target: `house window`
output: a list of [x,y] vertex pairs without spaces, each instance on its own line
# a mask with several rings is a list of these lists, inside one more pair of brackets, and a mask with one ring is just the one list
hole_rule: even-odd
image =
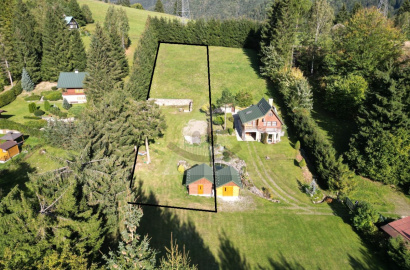
[[272,124],[272,126],[277,126],[277,122],[275,121],[273,121]]
[[272,124],[273,123],[268,121],[267,124],[267,126],[271,126]]
[[83,93],[83,90],[81,89],[75,89],[75,93]]
[[273,112],[271,110],[269,113],[269,116],[273,116]]

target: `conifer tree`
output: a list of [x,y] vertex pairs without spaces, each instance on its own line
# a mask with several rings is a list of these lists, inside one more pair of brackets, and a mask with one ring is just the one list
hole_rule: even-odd
[[129,26],[127,14],[123,8],[119,8],[121,9],[117,10],[117,18],[119,19],[118,24],[118,32],[121,38],[121,44],[123,49],[127,48],[129,44],[129,40],[128,33],[130,28]]
[[41,69],[42,79],[46,81],[57,81],[59,72],[68,70],[69,66],[67,57],[69,48],[67,40],[68,31],[63,20],[61,8],[57,7],[48,7],[45,20],[42,40],[43,44],[43,53],[41,65]]
[[122,78],[124,78],[128,75],[129,69],[128,62],[125,54],[125,50],[123,48],[120,40],[118,37],[117,31],[115,29],[111,29],[111,31],[109,34],[109,36],[112,48],[112,58],[116,60],[120,69],[120,75],[118,75]]
[[21,79],[21,83],[23,90],[30,92],[31,91],[34,89],[34,83],[32,82],[30,77],[25,68],[24,67],[22,72]]
[[36,22],[29,10],[26,3],[19,0],[16,2],[15,13],[13,20],[14,30],[13,37],[15,46],[14,47],[16,55],[13,65],[20,70],[25,67],[31,78],[34,83],[38,83],[41,78],[40,66],[41,50],[41,34],[37,32]]
[[80,26],[84,26],[86,25],[85,21],[86,22],[84,15],[77,1],[78,0],[70,0],[68,3],[68,7],[70,11],[70,14],[66,14],[71,16],[75,17],[74,18]]
[[113,58],[113,49],[109,39],[99,24],[97,24],[94,35],[92,36],[87,63],[87,68],[88,74],[85,79],[85,87],[87,90],[87,97],[90,102],[97,102],[106,94],[117,89],[121,86],[122,70],[117,60]]
[[339,24],[344,24],[349,18],[350,17],[346,7],[346,5],[347,4],[343,3],[341,8],[337,14],[335,18],[335,24],[341,23]]
[[4,73],[9,81],[10,85],[14,85],[13,81],[13,77],[18,73],[20,73],[21,69],[16,70],[12,65],[15,55],[13,39],[13,18],[15,6],[15,1],[1,0],[0,3],[1,8],[0,9],[0,64],[1,72],[5,72]]
[[82,13],[84,16],[85,21],[87,24],[95,22],[94,21],[94,20],[92,16],[92,13],[88,5],[87,4],[83,4],[81,7]]
[[73,71],[76,69],[80,71],[84,71],[86,67],[87,59],[86,53],[84,47],[82,40],[78,31],[69,31],[69,48],[68,55],[67,57],[69,62],[68,65],[68,69],[69,71]]
[[355,3],[350,14],[350,17],[353,17],[359,10],[363,9],[363,7],[361,3],[357,2],[355,2]]
[[217,106],[220,107],[224,107],[224,114],[225,118],[224,125],[224,129],[226,129],[226,115],[227,105],[233,105],[235,101],[235,97],[232,94],[228,89],[224,89],[222,92],[221,98],[217,100]]
[[118,29],[118,21],[116,9],[115,10],[114,6],[110,6],[107,11],[106,14],[104,21],[104,29],[110,32],[112,28],[117,29]]
[[164,9],[163,4],[161,1],[162,0],[157,0],[156,4],[155,5],[154,10],[155,12],[159,12],[164,13]]

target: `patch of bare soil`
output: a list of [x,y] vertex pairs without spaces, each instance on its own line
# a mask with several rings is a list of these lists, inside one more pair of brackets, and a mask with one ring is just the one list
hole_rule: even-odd
[[191,136],[195,133],[197,132],[201,135],[205,135],[207,131],[207,122],[205,121],[191,119],[188,123],[184,128],[183,131],[183,135],[186,136]]
[[38,84],[37,84],[34,90],[30,92],[23,91],[22,96],[27,96],[32,94],[30,93],[33,93],[39,95],[42,93],[40,92],[52,90],[52,87],[57,86],[57,83],[55,82],[42,82]]

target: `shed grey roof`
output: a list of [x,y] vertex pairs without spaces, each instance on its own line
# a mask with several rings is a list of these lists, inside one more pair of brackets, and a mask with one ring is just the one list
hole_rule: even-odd
[[64,18],[66,22],[66,24],[70,23],[73,18],[72,16],[67,16]]
[[79,73],[73,72],[60,72],[60,73],[57,86],[59,88],[85,88],[83,87],[83,83],[85,76],[89,73],[85,72],[77,72]]
[[17,132],[13,132],[9,131],[7,134],[0,138],[0,140],[3,140],[12,141],[22,136],[22,134]]
[[[263,97],[256,105],[252,105],[249,107],[245,109],[238,112],[239,117],[242,123],[246,123],[255,120],[264,116],[272,109],[272,107]],[[283,124],[282,120],[280,118],[277,114],[275,110],[273,110],[274,113],[281,123]]]
[[216,171],[215,180],[216,180],[215,187],[217,188],[226,184],[230,182],[233,182],[241,188],[242,188],[242,185],[241,180],[239,174],[237,170],[230,166],[229,166]]
[[15,146],[16,145],[18,144],[14,141],[8,141],[2,144],[0,144],[0,149],[7,150]]
[[195,166],[191,168],[186,171],[186,185],[192,184],[193,183],[203,178],[207,179],[209,182],[213,183],[213,171],[211,167],[206,164],[201,164]]

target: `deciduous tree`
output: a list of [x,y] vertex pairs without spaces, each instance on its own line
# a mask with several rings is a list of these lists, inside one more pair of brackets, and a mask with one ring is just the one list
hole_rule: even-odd
[[222,92],[221,98],[217,100],[217,106],[220,107],[224,107],[224,114],[225,118],[224,125],[224,129],[226,129],[226,114],[227,106],[234,106],[235,98],[232,94],[228,89],[224,89]]

